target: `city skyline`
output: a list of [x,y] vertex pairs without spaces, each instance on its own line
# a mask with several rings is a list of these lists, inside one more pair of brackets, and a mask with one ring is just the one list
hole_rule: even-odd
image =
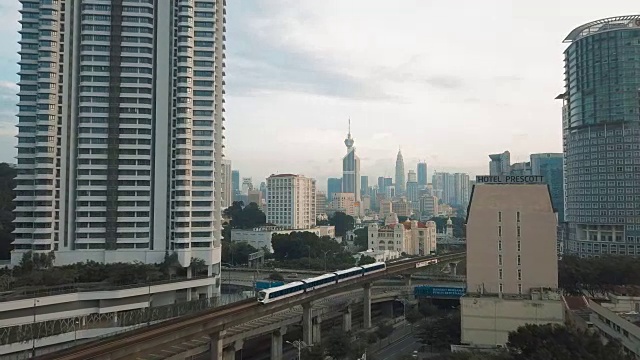
[[[577,1],[552,3],[554,12],[541,12],[545,4],[507,4],[501,1],[484,2],[481,7],[469,1],[466,6],[407,1],[390,13],[393,25],[380,34],[375,24],[388,15],[388,7],[382,2],[305,2],[275,1],[266,6],[255,1],[228,4],[227,108],[226,157],[233,162],[233,168],[255,179],[265,179],[272,173],[293,172],[316,178],[321,185],[330,177],[338,176],[343,149],[340,143],[344,136],[345,120],[350,116],[362,163],[361,174],[372,176],[392,176],[395,151],[402,144],[408,168],[423,158],[429,164],[429,178],[434,171],[464,172],[474,175],[486,173],[486,154],[511,150],[513,162],[525,161],[530,153],[561,152],[561,104],[552,99],[562,86],[562,52],[567,46],[561,42],[571,29],[592,19],[635,13],[629,1],[615,1],[587,6]],[[16,85],[19,1],[0,4],[0,31],[7,35],[0,40],[0,45],[6,50],[0,57],[0,161],[15,162]],[[455,13],[461,26],[444,30],[442,13]],[[391,38],[398,38],[397,45],[383,56],[373,56]],[[266,121],[276,131],[267,137],[260,125]],[[546,27],[537,29],[535,38],[527,33],[540,21],[544,21]],[[470,63],[461,54],[472,50],[478,60]],[[465,146],[445,146],[453,138],[466,142]],[[409,27],[415,28],[412,36],[399,36]],[[538,56],[529,58],[524,48],[536,50]],[[448,52],[452,56],[431,56],[428,48],[440,54]],[[323,31],[328,21],[335,21],[331,31]],[[481,90],[495,84],[495,90],[486,94]],[[372,73],[383,74],[380,81],[372,80]],[[257,154],[253,145],[261,142],[261,151]],[[344,26],[353,27],[353,32],[342,31]],[[310,44],[314,44],[322,56],[312,50]],[[413,126],[424,131],[407,131]],[[367,16],[355,16],[363,10]],[[528,90],[514,92],[514,87]],[[430,38],[420,35],[438,34]],[[295,19],[305,17],[304,23]]]

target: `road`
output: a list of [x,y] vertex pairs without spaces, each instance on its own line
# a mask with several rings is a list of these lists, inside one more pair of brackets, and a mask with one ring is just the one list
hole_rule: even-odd
[[408,336],[380,350],[374,354],[376,358],[393,360],[399,358],[403,355],[407,355],[412,354],[413,350],[418,350],[420,346],[419,340],[415,338],[411,333]]

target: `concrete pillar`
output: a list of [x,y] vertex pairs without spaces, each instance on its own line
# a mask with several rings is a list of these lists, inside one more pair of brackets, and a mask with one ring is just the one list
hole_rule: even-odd
[[411,276],[410,274],[405,276],[405,286],[410,287],[412,286],[412,281]]
[[307,345],[312,344],[312,307],[311,303],[304,303],[303,306],[303,335],[302,339]]
[[[207,298],[210,299],[212,298],[213,294],[213,284],[206,286],[207,292]],[[207,274],[209,278],[211,278],[213,274],[213,265],[208,265],[207,270]]]
[[223,355],[223,360],[235,360],[235,356],[236,352],[235,348],[232,343],[230,345],[224,348]]
[[372,328],[371,327],[371,285],[370,283],[366,283],[365,285],[364,283],[364,293],[363,298],[364,308],[363,315],[364,329]]
[[352,327],[352,317],[351,308],[352,307],[348,306],[343,314],[343,329],[346,333],[347,332],[351,331]]
[[209,335],[210,339],[210,360],[223,360],[223,338],[226,332],[222,331],[218,331]]
[[272,333],[271,342],[271,359],[283,359],[283,336],[286,332],[287,328],[283,327]]
[[[192,300],[192,290],[191,288],[187,288],[186,291],[186,301],[188,302]],[[188,267],[187,268],[187,279],[191,279],[192,277],[192,267],[190,266]]]
[[[312,336],[313,340],[313,344],[320,344],[321,342],[321,325],[322,321],[320,315],[315,316],[313,319]],[[311,343],[308,344],[311,345]]]
[[456,276],[457,274],[457,263],[449,263],[450,271],[450,275]]

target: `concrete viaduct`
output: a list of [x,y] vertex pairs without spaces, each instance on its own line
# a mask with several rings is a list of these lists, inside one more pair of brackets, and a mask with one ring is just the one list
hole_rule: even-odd
[[[212,360],[222,360],[224,351],[224,341],[227,332],[234,327],[279,312],[301,306],[302,312],[303,342],[313,344],[313,328],[319,326],[321,317],[313,316],[311,304],[325,298],[362,288],[363,306],[363,325],[365,329],[371,327],[371,311],[372,295],[371,286],[374,281],[383,280],[390,275],[399,275],[424,270],[425,260],[438,260],[438,263],[454,263],[465,256],[465,251],[437,256],[421,257],[399,262],[389,263],[385,272],[375,273],[368,276],[347,281],[268,304],[260,304],[254,298],[206,310],[202,313],[176,318],[99,340],[91,341],[87,343],[39,357],[44,360],[50,359],[69,360],[107,359],[112,360],[129,358],[139,358],[159,347],[176,346],[208,335],[209,341],[209,349]],[[279,356],[282,352],[282,335],[284,330],[280,328],[272,332],[272,353]],[[344,320],[346,326],[351,323],[350,312],[346,311]],[[225,358],[232,359],[231,355],[232,349],[228,347]],[[237,347],[238,343],[233,342],[233,350]]]

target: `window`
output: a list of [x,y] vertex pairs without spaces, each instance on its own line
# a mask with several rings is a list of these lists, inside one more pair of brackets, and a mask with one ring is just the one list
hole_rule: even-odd
[[498,236],[502,236],[502,227],[500,226],[498,226]]
[[520,214],[519,210],[516,214],[517,222],[520,222],[521,220]]
[[518,281],[521,281],[522,279],[522,271],[523,270],[519,269],[517,271],[517,277]]
[[522,284],[518,284],[518,294],[522,294]]
[[498,251],[502,251],[502,240],[499,240],[498,243]]
[[503,284],[501,283],[499,283],[499,293],[502,293],[503,291]]
[[517,236],[520,237],[521,235],[521,228],[518,224],[517,229]]
[[501,254],[498,255],[498,260],[499,266],[502,266],[503,264],[503,259]]
[[498,272],[499,278],[499,280],[502,280],[503,278],[503,269],[500,268]]
[[501,222],[502,220],[502,212],[499,211],[498,214],[498,222]]
[[517,242],[517,251],[520,252],[521,250],[521,242],[519,239]]
[[521,256],[519,255],[517,255],[517,265],[520,266],[521,264]]

